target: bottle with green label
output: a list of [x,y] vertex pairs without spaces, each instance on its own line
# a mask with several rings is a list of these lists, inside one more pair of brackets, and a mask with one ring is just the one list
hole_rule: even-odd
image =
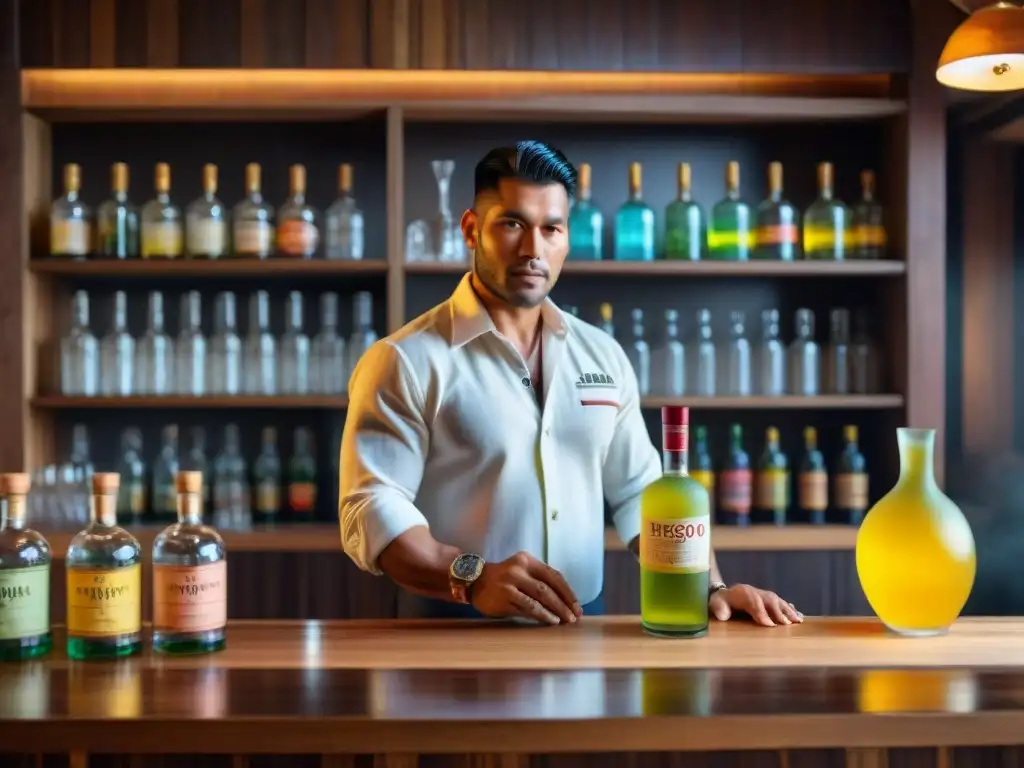
[[707,237],[709,260],[732,260],[745,261],[749,259],[752,236],[753,219],[749,205],[740,198],[740,167],[738,162],[730,161],[726,167],[726,193],[724,198],[712,207]]
[[754,499],[754,511],[755,521],[785,525],[790,497],[790,481],[787,457],[780,449],[779,429],[770,426],[766,431],[765,448],[759,459],[756,476]]
[[848,243],[850,239],[850,212],[846,205],[834,195],[834,176],[832,163],[821,162],[817,169],[819,196],[809,207],[804,215],[803,224],[803,254],[805,259],[843,260],[847,257]]
[[50,627],[50,604],[49,600],[51,559],[50,546],[42,535],[25,527],[26,499],[30,485],[29,475],[22,473],[0,474],[0,660],[17,660],[35,658],[48,653],[52,646]]

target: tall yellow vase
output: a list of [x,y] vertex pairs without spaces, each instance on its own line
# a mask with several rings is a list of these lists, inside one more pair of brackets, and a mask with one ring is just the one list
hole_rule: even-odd
[[860,583],[872,608],[884,624],[895,633],[911,636],[929,636],[945,633],[960,614],[971,592],[976,574],[976,557],[974,537],[963,513],[939,488],[934,477],[934,430],[899,428],[897,432],[901,469],[898,483],[867,514],[858,533],[856,548],[856,563]]

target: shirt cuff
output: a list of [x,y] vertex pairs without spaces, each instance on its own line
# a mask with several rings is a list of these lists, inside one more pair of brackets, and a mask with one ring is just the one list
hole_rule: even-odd
[[639,498],[627,503],[614,514],[613,519],[613,523],[620,538],[627,547],[633,539],[639,536],[641,522]]
[[360,521],[356,535],[359,540],[354,542],[355,546],[345,546],[346,550],[351,554],[356,554],[357,565],[375,575],[383,575],[377,562],[381,552],[400,535],[417,526],[429,526],[428,521],[414,505],[404,499],[400,500],[390,499],[386,502],[371,500],[359,515]]

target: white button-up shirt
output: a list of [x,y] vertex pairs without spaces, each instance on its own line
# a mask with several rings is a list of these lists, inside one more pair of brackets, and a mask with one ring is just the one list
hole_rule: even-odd
[[377,556],[391,541],[413,526],[427,525],[436,540],[497,562],[523,550],[559,569],[583,605],[602,592],[604,555],[604,502],[607,498],[619,536],[627,543],[640,533],[639,496],[644,487],[661,475],[661,462],[642,417],[636,377],[620,345],[602,330],[561,312],[549,299],[542,307],[543,410],[531,387],[528,366],[512,343],[498,332],[465,276],[451,298],[375,344],[361,359],[352,376],[341,453],[339,518],[344,550],[360,568],[379,575]]

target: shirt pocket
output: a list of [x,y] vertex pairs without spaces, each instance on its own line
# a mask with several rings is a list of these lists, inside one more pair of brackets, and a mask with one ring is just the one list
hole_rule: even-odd
[[572,410],[573,414],[573,429],[575,438],[584,442],[587,449],[598,448],[603,461],[612,440],[618,415],[621,408],[621,399],[616,387],[607,388],[590,388],[576,391]]

